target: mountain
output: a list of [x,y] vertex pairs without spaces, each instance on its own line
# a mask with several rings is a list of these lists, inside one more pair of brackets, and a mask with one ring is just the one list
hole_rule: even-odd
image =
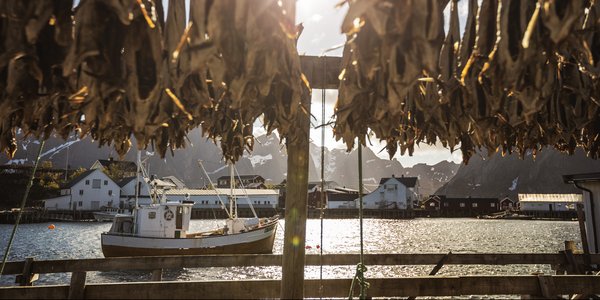
[[502,197],[506,196],[516,199],[518,193],[580,193],[581,191],[571,185],[563,183],[561,175],[600,171],[600,160],[589,159],[582,150],[578,149],[572,157],[550,148],[546,148],[536,154],[535,160],[530,151],[522,160],[515,154],[503,157],[499,152],[489,157],[484,152],[471,158],[468,165],[461,165],[456,175],[443,186],[437,190],[436,194],[446,195],[450,197]]
[[[189,142],[186,148],[174,150],[174,156],[169,153],[162,159],[150,149],[143,151],[143,157],[147,157],[149,173],[161,176],[173,175],[183,180],[190,187],[201,187],[210,183],[197,163],[200,159],[213,183],[218,177],[228,175],[228,169],[223,162],[219,147],[209,140],[202,137],[198,129],[188,133]],[[379,158],[370,148],[363,148],[363,174],[365,189],[374,190],[382,177],[401,176],[418,176],[422,194],[427,195],[431,194],[454,175],[459,166],[450,162],[443,161],[433,166],[418,164],[411,168],[403,167],[397,159],[388,160]],[[260,136],[256,138],[253,152],[245,154],[235,166],[239,174],[259,174],[270,183],[277,184],[285,179],[287,172],[287,157],[285,145],[280,143],[279,139],[275,134],[268,136]],[[105,159],[113,156],[118,159],[110,146],[98,147],[98,144],[89,138],[79,139],[72,137],[66,141],[57,137],[51,137],[46,143],[41,159],[43,161],[51,161],[55,168],[65,168],[68,156],[69,169],[81,167],[88,168],[98,159]],[[335,181],[342,186],[358,188],[358,163],[356,150],[349,153],[341,149],[325,149],[325,179]],[[19,164],[29,164],[34,161],[39,141],[27,139],[19,142],[19,148],[14,158],[9,161],[4,155],[0,156],[0,164],[14,163]],[[320,147],[311,142],[309,160],[309,181],[318,181],[320,177]],[[136,151],[129,151],[123,159],[136,161]]]

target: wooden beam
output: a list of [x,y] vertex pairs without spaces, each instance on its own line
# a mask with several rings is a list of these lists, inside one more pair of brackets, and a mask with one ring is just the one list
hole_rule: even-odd
[[[202,255],[198,256],[132,257],[97,259],[55,260],[36,260],[32,267],[32,272],[37,274],[97,271],[144,270],[215,267],[253,266],[281,266],[282,255]],[[526,253],[518,254],[496,253],[486,253],[460,254],[454,253],[443,263],[447,265],[500,265],[523,264],[538,264],[547,265],[568,264],[564,254],[542,253]],[[364,259],[366,265],[436,265],[446,254],[365,254]],[[359,254],[325,254],[322,258],[323,265],[355,265]],[[3,275],[21,274],[25,261],[18,262],[7,262]],[[320,255],[305,255],[305,265],[320,265]],[[576,264],[584,264],[585,254],[572,254]],[[590,254],[590,264],[600,264],[600,254]]]
[[339,85],[339,80],[338,78],[341,71],[342,57],[314,56],[300,56],[301,67],[310,84],[311,88],[316,89],[338,89]]
[[[437,296],[489,295],[542,295],[539,277],[534,275],[517,276],[430,276],[403,278],[367,278],[370,285],[368,297]],[[85,297],[96,299],[123,299],[132,297],[132,291],[136,291],[135,298],[154,299],[208,298],[221,299],[244,298],[277,298],[280,293],[280,282],[276,280],[240,280],[236,281],[169,281],[142,283],[126,283],[90,284],[86,286]],[[588,275],[547,276],[553,284],[551,293],[559,295],[572,294],[600,294],[600,276]],[[68,294],[68,286],[37,286],[32,287],[0,287],[0,299],[27,299],[40,298],[51,299],[66,298]],[[323,297],[346,297],[351,283],[351,279],[323,279]],[[319,297],[320,279],[304,281],[305,297]]]

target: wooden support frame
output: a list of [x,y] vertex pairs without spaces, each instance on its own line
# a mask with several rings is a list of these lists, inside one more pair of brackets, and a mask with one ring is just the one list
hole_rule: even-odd
[[[40,274],[99,271],[136,270],[147,270],[187,268],[222,267],[249,266],[282,266],[283,255],[267,255],[249,254],[247,255],[210,255],[188,256],[136,257],[107,258],[103,259],[53,260],[37,260],[31,267],[31,272]],[[528,264],[551,265],[567,265],[568,261],[564,254],[560,253],[468,253],[453,253],[444,261],[444,265],[507,265]],[[364,262],[368,265],[392,266],[399,265],[435,265],[443,259],[447,254],[419,254],[364,254]],[[325,254],[321,257],[315,254],[305,256],[305,265],[319,266],[322,258],[323,265],[328,266],[355,265],[359,254]],[[22,273],[26,261],[13,261],[6,264],[3,275],[14,275]],[[573,254],[574,263],[582,265],[585,261],[585,254]],[[600,254],[589,254],[591,264],[600,264]]]
[[[600,293],[600,276],[587,275],[549,276],[524,275],[520,276],[499,276],[429,276],[405,278],[369,278],[369,297],[432,296],[493,295],[541,295],[596,294]],[[279,280],[242,280],[238,281],[172,281],[133,283],[90,284],[85,286],[85,298],[122,299],[132,297],[131,291],[136,291],[135,298],[154,299],[210,298],[217,299],[248,298],[275,298],[279,296],[281,284]],[[0,287],[0,298],[5,299],[15,298],[22,299],[42,298],[47,299],[63,299],[68,297],[69,286],[57,286],[23,287]],[[345,297],[352,279],[324,279],[323,284],[322,297]],[[318,279],[304,281],[305,297],[319,298],[320,283]],[[540,281],[553,285],[544,291]]]

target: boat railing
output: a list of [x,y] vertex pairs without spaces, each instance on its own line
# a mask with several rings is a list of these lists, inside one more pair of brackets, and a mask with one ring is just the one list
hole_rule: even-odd
[[[280,295],[280,281],[275,279],[261,280],[207,281],[161,281],[164,269],[260,266],[282,266],[282,255],[277,254],[263,255],[213,255],[191,256],[135,257],[62,260],[36,260],[29,258],[23,261],[7,262],[3,275],[17,275],[18,284],[29,287],[0,287],[0,299],[17,298],[129,298],[132,290],[143,292],[136,297],[151,298],[246,298],[249,290],[254,291],[251,298],[274,298]],[[370,285],[368,292],[369,297],[427,296],[493,295],[531,295],[535,297],[554,298],[558,295],[585,295],[600,294],[600,276],[594,275],[588,267],[600,264],[600,254],[574,254],[570,249],[556,253],[466,253],[432,254],[366,254],[363,259],[366,266],[435,265],[435,271],[445,265],[550,265],[556,274],[511,275],[427,276],[384,278],[366,278]],[[347,297],[352,278],[337,279],[305,279],[305,297]],[[96,271],[107,272],[129,270],[146,270],[152,273],[152,282],[102,283],[86,283],[86,273]],[[321,255],[305,255],[305,266],[334,266],[355,265],[359,260],[359,254],[325,254]],[[70,285],[33,286],[34,274],[71,273]]]

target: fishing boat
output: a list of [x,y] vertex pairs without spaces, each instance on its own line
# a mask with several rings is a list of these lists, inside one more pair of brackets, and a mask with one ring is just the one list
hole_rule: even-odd
[[111,207],[103,207],[101,211],[95,212],[93,212],[93,216],[96,221],[100,222],[109,221],[113,221],[116,215],[119,214],[126,214],[126,211],[122,209]]
[[102,250],[105,257],[141,256],[217,254],[268,254],[272,252],[278,221],[278,215],[270,218],[258,218],[242,219],[237,217],[237,208],[236,199],[233,193],[229,196],[229,210],[219,196],[223,208],[227,211],[228,218],[220,228],[197,232],[189,232],[191,213],[194,202],[189,200],[169,201],[163,193],[159,202],[143,206],[135,207],[132,215],[116,215],[109,231],[101,234],[101,240]]

